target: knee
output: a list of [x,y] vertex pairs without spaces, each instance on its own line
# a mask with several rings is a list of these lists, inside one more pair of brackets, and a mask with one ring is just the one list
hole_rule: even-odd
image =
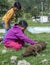
[[15,47],[15,50],[20,50],[22,47],[22,45],[19,45]]

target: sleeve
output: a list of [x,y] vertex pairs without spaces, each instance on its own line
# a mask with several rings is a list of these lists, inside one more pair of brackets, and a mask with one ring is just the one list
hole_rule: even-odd
[[34,41],[28,37],[21,31],[19,31],[18,34],[16,34],[17,37],[25,42],[26,42],[33,45],[34,44],[38,43]]

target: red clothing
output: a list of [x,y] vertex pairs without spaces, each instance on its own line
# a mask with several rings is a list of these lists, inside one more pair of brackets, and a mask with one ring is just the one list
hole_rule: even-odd
[[17,50],[21,49],[23,45],[22,46],[22,42],[19,41],[19,42],[10,41],[4,44],[4,46],[8,48],[11,48]]

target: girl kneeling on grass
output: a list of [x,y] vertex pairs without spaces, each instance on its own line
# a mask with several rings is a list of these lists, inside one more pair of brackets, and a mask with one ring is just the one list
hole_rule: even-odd
[[38,43],[32,40],[24,34],[24,30],[26,29],[28,25],[26,21],[25,20],[21,20],[18,24],[16,24],[9,30],[8,31],[5,36],[3,40],[4,44],[4,46],[8,48],[12,48],[16,50],[18,50],[22,48],[25,44],[25,42],[32,44],[32,45]]

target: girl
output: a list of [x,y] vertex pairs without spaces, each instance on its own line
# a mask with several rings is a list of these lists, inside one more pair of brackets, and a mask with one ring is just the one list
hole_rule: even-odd
[[[13,7],[9,10],[8,10],[4,16],[3,15],[2,22],[3,28],[5,28],[5,34],[6,34],[7,31],[11,28],[10,23],[12,18],[14,17],[15,11],[19,11],[21,8],[21,4],[19,2],[15,2]],[[3,38],[0,38],[0,43],[2,41],[4,37],[5,36],[4,34]]]
[[24,34],[24,32],[28,25],[26,21],[25,20],[21,20],[18,24],[16,24],[10,29],[8,31],[5,36],[3,40],[4,44],[4,46],[8,48],[12,48],[16,50],[20,50],[18,49],[23,48],[21,47],[25,45],[25,42],[30,43],[32,45],[38,43],[32,40]]
[[21,9],[21,4],[19,2],[15,2],[13,7],[5,13],[5,14],[2,19],[2,22],[3,26],[6,30],[6,32],[9,30],[10,26],[11,19],[14,17],[15,11],[17,11]]

